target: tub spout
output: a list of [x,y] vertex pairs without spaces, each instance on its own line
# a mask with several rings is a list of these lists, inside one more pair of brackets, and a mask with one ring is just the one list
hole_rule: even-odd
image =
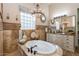
[[38,51],[34,51],[34,56],[37,52]]

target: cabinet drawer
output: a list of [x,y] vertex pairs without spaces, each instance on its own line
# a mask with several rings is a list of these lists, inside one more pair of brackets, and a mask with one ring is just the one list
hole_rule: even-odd
[[74,47],[72,46],[64,45],[64,49],[69,51],[74,52]]
[[74,41],[74,36],[69,36],[68,35],[67,40],[72,41]]
[[66,43],[62,44],[65,46],[74,47],[74,44]]
[[53,43],[54,42],[53,39],[47,39],[47,41]]
[[69,42],[67,41],[71,42],[74,42],[74,37],[73,39],[67,38],[66,39],[65,37],[64,42]]
[[74,41],[70,41],[66,40],[65,42],[64,40],[64,44],[70,45],[74,45]]
[[64,43],[64,46],[74,47],[74,44],[66,43]]

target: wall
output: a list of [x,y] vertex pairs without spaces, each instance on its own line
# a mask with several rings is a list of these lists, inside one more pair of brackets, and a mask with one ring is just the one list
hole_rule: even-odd
[[79,4],[75,3],[70,3],[72,4],[68,3],[70,4],[66,3],[60,3],[62,4],[57,3],[59,4],[54,3],[56,4],[51,4],[50,7],[50,14],[51,18],[55,17],[56,16],[65,15],[63,14],[70,15],[76,15],[77,9],[78,7],[79,9]]
[[[6,3],[5,3],[3,8],[5,8],[4,11],[3,16],[4,14],[4,21],[3,19],[4,22],[15,23],[20,23],[20,15],[19,6],[21,6],[25,8],[26,10],[29,9],[32,13],[35,7],[35,4],[27,4],[29,3],[25,4],[24,3],[22,4],[18,4],[12,3],[14,4],[8,3],[10,4]],[[48,13],[49,7],[48,9],[48,4],[40,4],[40,9],[41,7],[42,11],[46,16],[46,22],[44,23],[41,22],[40,19],[36,19],[36,24],[39,25],[47,25],[48,23],[49,11]],[[6,19],[7,14],[9,14],[10,18],[11,19]],[[16,17],[18,17],[19,20],[16,21]]]
[[[70,15],[68,16],[75,15],[76,15],[76,26],[77,26],[77,8],[79,8],[79,4],[75,3],[70,3],[72,4],[68,3],[70,4],[66,3],[62,3],[60,4],[58,3],[54,3],[56,4],[51,4],[49,10],[51,12],[49,12],[51,20],[53,17],[61,16],[65,14],[66,15]],[[75,45],[78,46],[78,41],[76,36],[75,43]],[[77,31],[77,27],[76,27],[76,31]],[[77,37],[77,34],[76,35]]]
[[[3,19],[4,17],[3,22],[14,23],[20,23],[19,12],[17,6],[17,4],[13,4],[9,3],[6,4],[6,3],[2,5],[4,5],[3,8],[3,15],[4,15]],[[9,19],[7,19],[7,16],[9,16]],[[16,17],[18,17],[18,20],[16,20]]]
[[[41,22],[40,19],[36,19],[36,24],[39,25],[47,25],[48,24],[49,16],[49,10],[48,5],[50,4],[44,3],[45,4],[39,3],[40,4],[40,8],[42,11],[46,16],[46,22],[44,23]],[[23,5],[25,4],[19,4],[21,5],[30,10],[31,10],[32,13],[34,9],[35,9],[36,5],[32,3],[33,4],[27,4]]]

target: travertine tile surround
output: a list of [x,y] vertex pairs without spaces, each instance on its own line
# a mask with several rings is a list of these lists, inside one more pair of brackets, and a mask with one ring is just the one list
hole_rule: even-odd
[[3,55],[3,31],[0,31],[0,56]]
[[5,56],[6,53],[10,53],[18,49],[18,44],[17,46],[18,41],[17,43],[18,35],[18,31],[16,30],[4,30],[4,36],[3,40],[4,44],[3,45],[3,51]]

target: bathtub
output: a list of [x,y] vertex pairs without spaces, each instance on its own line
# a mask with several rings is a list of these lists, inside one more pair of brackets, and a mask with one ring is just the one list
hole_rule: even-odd
[[[21,47],[25,49],[23,49],[28,56],[61,56],[63,55],[63,53],[62,49],[58,46],[45,41],[39,40],[30,40],[32,41],[28,41],[24,46],[25,47]],[[37,45],[37,47],[34,47],[33,50],[33,51],[37,51],[38,52],[34,55],[34,54],[27,51],[27,48],[30,48],[34,46],[34,45]]]

